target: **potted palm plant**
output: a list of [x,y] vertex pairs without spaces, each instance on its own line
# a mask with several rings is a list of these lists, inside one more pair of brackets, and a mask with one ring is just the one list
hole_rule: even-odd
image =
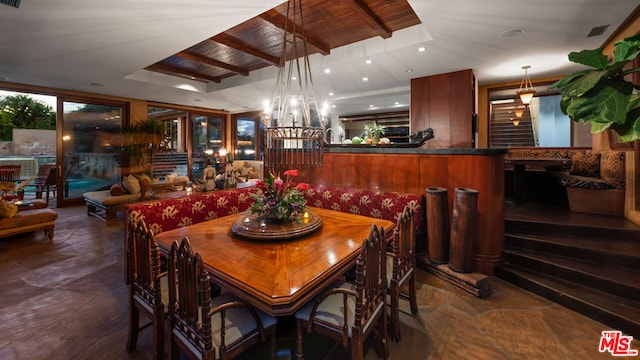
[[371,143],[373,144],[377,144],[380,142],[380,138],[384,135],[386,131],[386,127],[379,125],[376,123],[372,124],[374,125],[366,125],[365,128],[365,132],[368,139],[371,139]]
[[610,61],[601,48],[569,53],[569,61],[585,65],[590,68],[570,74],[551,86],[557,88],[562,95],[561,110],[573,120],[578,122],[591,124],[591,133],[598,133],[608,129],[615,130],[622,142],[630,142],[640,139],[640,95],[639,88],[630,81],[630,76],[634,73],[640,71],[640,67],[634,67],[634,62],[640,54],[640,34],[616,42],[612,61]]

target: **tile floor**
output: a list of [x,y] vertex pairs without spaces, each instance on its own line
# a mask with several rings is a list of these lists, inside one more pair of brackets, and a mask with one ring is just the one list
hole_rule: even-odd
[[[136,352],[129,354],[125,352],[127,332],[127,293],[123,273],[123,225],[107,226],[95,218],[87,217],[84,206],[57,209],[59,216],[53,241],[49,243],[43,233],[0,239],[0,272],[3,280],[0,285],[0,360],[66,359],[150,359],[151,337],[150,327],[141,334]],[[406,313],[401,314],[403,340],[399,343],[390,342],[391,359],[612,359],[611,354],[597,352],[601,331],[609,329],[601,324],[496,278],[492,278],[494,292],[488,299],[479,299],[421,270],[417,277],[419,316],[412,317]],[[307,359],[348,359],[350,354],[339,345],[314,335],[305,342]],[[282,321],[278,346],[278,359],[290,359],[294,339],[290,321]],[[257,347],[243,355],[241,359],[262,359],[268,356],[267,347]],[[371,349],[365,359],[377,359],[376,353]],[[640,350],[640,342],[635,339],[630,347]]]

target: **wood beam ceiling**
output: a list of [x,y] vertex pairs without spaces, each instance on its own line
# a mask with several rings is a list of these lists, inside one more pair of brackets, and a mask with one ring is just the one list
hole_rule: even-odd
[[177,56],[189,60],[202,63],[219,68],[221,68],[244,76],[248,76],[249,72],[248,70],[220,61],[211,58],[206,56],[191,52],[187,51],[183,51],[179,53],[178,52]]
[[392,37],[392,32],[376,14],[361,0],[350,0],[348,2],[355,11],[359,13],[363,20],[377,32],[379,36],[385,39]]
[[297,31],[302,28],[301,24],[297,24],[275,10],[273,9],[260,15],[259,17],[284,31],[286,28],[288,33],[294,33],[294,29],[296,30],[294,35],[301,38],[306,37],[307,44],[317,49],[322,55],[330,55],[330,49],[329,45],[321,40],[318,36],[308,29],[304,29],[304,35]]
[[210,39],[211,40],[240,51],[261,59],[270,64],[270,65],[279,66],[280,62],[280,58],[276,56],[273,56],[260,50],[241,40],[227,33],[222,33]]

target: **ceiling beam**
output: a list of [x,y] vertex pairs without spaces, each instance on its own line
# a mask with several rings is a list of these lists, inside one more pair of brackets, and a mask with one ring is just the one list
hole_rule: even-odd
[[249,76],[249,71],[243,68],[239,67],[217,60],[211,58],[203,55],[191,52],[186,51],[182,51],[176,55],[182,58],[193,61],[201,63],[226,70],[245,76]]
[[376,14],[361,0],[350,0],[348,2],[355,11],[359,13],[360,16],[354,15],[361,18],[378,33],[378,35],[385,39],[392,37],[392,32]]
[[[284,31],[286,27],[287,32],[293,33],[290,29],[301,29],[301,24],[296,24],[285,16],[273,9],[259,15],[259,17]],[[308,29],[304,29],[307,44],[317,49],[322,55],[329,55],[331,50],[328,44],[324,42],[316,35],[308,31]],[[300,32],[296,31],[295,36],[303,37]]]
[[212,41],[214,41],[237,50],[251,55],[261,59],[275,66],[279,66],[280,61],[279,57],[274,56],[259,50],[247,43],[227,33],[222,33],[218,35],[209,39]]
[[175,74],[178,74],[189,79],[204,82],[212,81],[216,83],[221,83],[221,77],[214,77],[203,74],[192,70],[188,70],[184,69],[174,66],[161,63],[157,63],[147,67],[148,70],[160,72],[169,74],[175,76]]

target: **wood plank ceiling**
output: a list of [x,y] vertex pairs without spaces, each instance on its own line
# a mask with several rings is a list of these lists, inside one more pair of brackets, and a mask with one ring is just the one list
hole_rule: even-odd
[[[278,6],[240,24],[147,67],[148,70],[198,81],[220,83],[223,79],[238,75],[247,76],[252,71],[269,66],[279,66],[282,49],[283,33],[288,20],[288,29],[300,28],[298,16],[294,25],[292,13],[287,20],[287,2]],[[309,55],[317,53],[328,55],[332,49],[378,36],[385,38],[391,37],[393,32],[421,23],[419,19],[406,0],[305,0],[302,4],[302,14]]]

